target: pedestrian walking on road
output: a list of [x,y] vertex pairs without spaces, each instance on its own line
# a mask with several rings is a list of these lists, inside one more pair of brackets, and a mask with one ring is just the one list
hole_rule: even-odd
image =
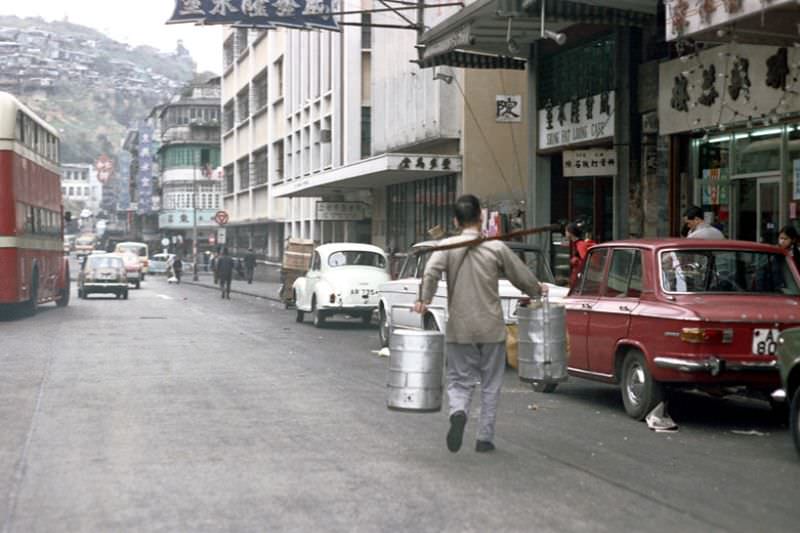
[[254,253],[252,248],[248,248],[248,250],[244,258],[245,276],[248,284],[252,284],[254,274],[254,270],[256,265],[256,257]]
[[182,261],[181,257],[179,255],[174,258],[172,265],[173,273],[176,279],[178,284],[180,284],[182,273],[183,268]]
[[209,272],[210,261],[211,257],[211,252],[207,250],[206,250],[203,255],[204,269],[205,272]]
[[[424,315],[433,298],[443,273],[447,273],[448,309],[448,325],[446,334],[447,382],[450,427],[446,439],[448,450],[457,452],[462,444],[464,430],[469,414],[472,395],[477,384],[481,385],[481,406],[475,451],[487,452],[495,449],[494,443],[496,411],[505,370],[506,354],[506,331],[498,288],[498,279],[504,275],[512,284],[533,298],[547,291],[539,282],[529,268],[501,241],[487,241],[475,246],[433,252],[425,268],[420,299],[415,305],[415,311]],[[481,208],[479,199],[471,194],[458,197],[454,210],[456,227],[462,230],[460,236],[445,239],[441,244],[450,244],[480,238]]]
[[216,274],[218,278],[221,289],[221,297],[224,298],[230,299],[230,293],[234,268],[234,260],[228,253],[228,248],[223,248],[222,255],[217,258],[216,267]]

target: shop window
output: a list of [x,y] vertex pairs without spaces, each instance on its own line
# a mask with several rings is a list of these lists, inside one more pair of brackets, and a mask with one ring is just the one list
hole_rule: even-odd
[[544,55],[540,60],[539,91],[539,108],[544,108],[548,101],[554,106],[578,98],[599,94],[613,89],[615,74],[615,44],[613,35],[609,35],[579,47]]
[[761,173],[780,170],[780,161],[782,128],[766,128],[748,133],[735,134],[734,139],[734,148],[735,158],[734,175]]

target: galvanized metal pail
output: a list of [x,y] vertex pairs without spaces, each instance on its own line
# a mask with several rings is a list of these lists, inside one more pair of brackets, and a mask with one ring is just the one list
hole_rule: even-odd
[[566,380],[568,356],[566,326],[566,309],[563,305],[551,304],[546,298],[541,302],[535,302],[526,307],[520,307],[517,314],[519,328],[518,365],[518,374],[521,381],[533,383],[558,383]]
[[390,356],[387,383],[387,408],[394,410],[417,412],[435,412],[441,410],[443,393],[443,376],[445,337],[443,333],[437,331],[393,330],[390,339]]

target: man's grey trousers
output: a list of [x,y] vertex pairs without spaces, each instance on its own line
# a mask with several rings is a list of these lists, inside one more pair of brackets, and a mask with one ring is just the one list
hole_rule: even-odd
[[497,406],[505,372],[506,352],[506,342],[496,343],[468,344],[446,343],[447,367],[447,389],[449,401],[449,414],[463,410],[468,416],[473,392],[477,383],[481,385],[481,406],[477,439],[484,441],[493,441]]

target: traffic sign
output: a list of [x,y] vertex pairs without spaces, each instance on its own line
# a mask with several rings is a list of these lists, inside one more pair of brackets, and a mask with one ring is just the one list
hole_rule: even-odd
[[215,215],[214,220],[220,225],[224,225],[228,223],[229,219],[229,215],[226,211],[222,210],[219,210]]
[[170,242],[170,240],[166,237],[161,240],[161,243],[164,248],[165,247],[169,246]]

